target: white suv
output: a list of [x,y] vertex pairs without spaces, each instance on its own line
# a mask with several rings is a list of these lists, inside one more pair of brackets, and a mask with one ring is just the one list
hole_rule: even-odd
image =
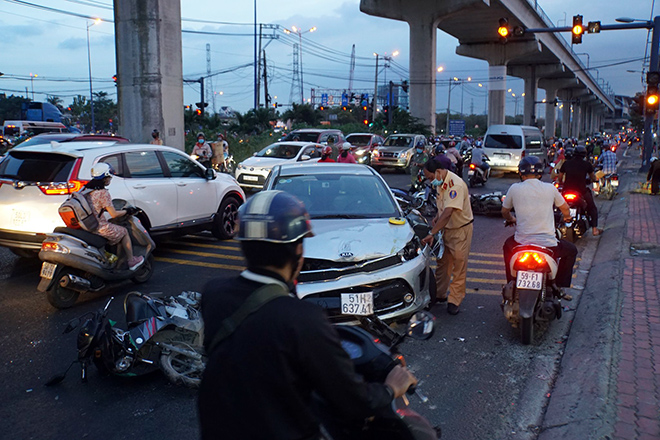
[[81,142],[61,144],[54,142],[10,151],[0,163],[0,246],[10,247],[15,253],[24,254],[30,250],[39,250],[46,233],[52,232],[55,227],[65,226],[58,213],[58,208],[71,192],[78,191],[91,179],[90,170],[96,162],[105,162],[112,166],[116,174],[108,188],[113,199],[124,200],[142,210],[140,220],[152,235],[175,232],[184,233],[209,229],[217,239],[230,239],[235,233],[237,209],[245,200],[245,194],[233,177],[207,169],[177,149],[165,146],[108,142]]

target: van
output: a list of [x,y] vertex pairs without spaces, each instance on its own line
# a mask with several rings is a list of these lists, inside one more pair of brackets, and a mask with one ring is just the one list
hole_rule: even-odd
[[493,125],[488,128],[484,139],[483,148],[484,153],[488,156],[490,165],[493,169],[511,172],[517,172],[519,163],[522,158],[526,156],[537,156],[546,167],[548,163],[547,153],[542,133],[537,127],[530,126],[508,125]]
[[70,131],[68,129],[63,123],[57,122],[29,121],[25,120],[9,120],[4,121],[3,132],[4,137],[7,138],[17,137],[25,135],[26,133],[32,136],[42,133],[65,133]]

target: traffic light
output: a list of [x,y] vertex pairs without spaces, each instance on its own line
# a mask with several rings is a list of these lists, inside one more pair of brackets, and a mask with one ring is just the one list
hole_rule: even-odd
[[593,22],[588,22],[588,29],[587,27],[588,33],[600,33],[601,27],[601,23],[600,21],[597,21]]
[[325,108],[323,105],[320,105],[318,109],[322,111],[326,109]]
[[195,110],[195,114],[199,116],[201,116],[202,112],[202,110],[198,108],[198,109]]
[[646,103],[645,107],[647,113],[655,113],[658,109],[660,101],[660,96],[658,92],[658,84],[660,81],[660,72],[647,72],[647,82]]
[[346,111],[347,110],[347,106],[342,106],[342,111]]
[[499,22],[499,26],[497,31],[501,42],[506,43],[509,35],[510,33],[508,25],[508,19],[504,18],[500,18]]
[[364,125],[368,125],[369,123],[368,119],[364,119],[363,121]]
[[584,32],[583,19],[582,15],[576,15],[573,17],[572,38],[572,44],[582,44],[582,36]]
[[116,74],[112,76],[113,81],[115,86],[117,86],[117,74]]

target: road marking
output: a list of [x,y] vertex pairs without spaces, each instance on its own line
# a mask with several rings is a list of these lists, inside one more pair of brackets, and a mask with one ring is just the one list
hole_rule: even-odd
[[190,242],[176,241],[170,241],[165,244],[172,244],[192,247],[196,247],[216,249],[236,251],[240,251],[240,246],[227,246],[210,244]]
[[491,261],[481,260],[469,259],[467,264],[480,264],[487,265],[504,266],[504,265],[503,261]]
[[483,269],[472,268],[468,267],[467,271],[470,272],[482,273],[493,274],[497,274],[504,275],[506,274],[505,270]]
[[229,255],[213,253],[205,252],[190,251],[186,250],[178,249],[168,249],[163,252],[168,252],[189,255],[193,255],[205,257],[224,259],[234,260],[238,260],[242,261],[245,259],[241,256]]
[[160,257],[156,257],[155,260],[157,261],[175,264],[182,265],[186,265],[203,267],[223,269],[238,271],[242,271],[245,270],[245,267],[230,265],[219,264],[215,263],[211,263],[196,261],[175,259],[169,258]]
[[481,278],[473,278],[467,277],[466,280],[468,282],[478,283],[489,284],[506,284],[506,281],[504,280],[485,279]]
[[470,256],[487,257],[497,258],[499,259],[503,258],[502,254],[492,253],[484,253],[474,252],[470,252],[469,254]]
[[482,295],[493,296],[501,296],[501,291],[495,290],[476,289],[472,288],[467,288],[465,293],[472,294]]

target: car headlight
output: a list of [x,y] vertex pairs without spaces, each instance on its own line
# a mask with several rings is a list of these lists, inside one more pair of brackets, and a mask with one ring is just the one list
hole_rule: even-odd
[[357,150],[355,153],[356,156],[361,156],[365,154],[366,150]]
[[379,155],[379,151],[377,150],[373,150],[372,155],[374,157],[378,157]]
[[397,253],[401,258],[402,262],[411,260],[417,257],[421,252],[421,243],[418,237],[416,235],[412,240],[408,242],[402,250]]
[[237,170],[241,170],[246,168],[245,167],[244,165],[239,163],[236,168]]

